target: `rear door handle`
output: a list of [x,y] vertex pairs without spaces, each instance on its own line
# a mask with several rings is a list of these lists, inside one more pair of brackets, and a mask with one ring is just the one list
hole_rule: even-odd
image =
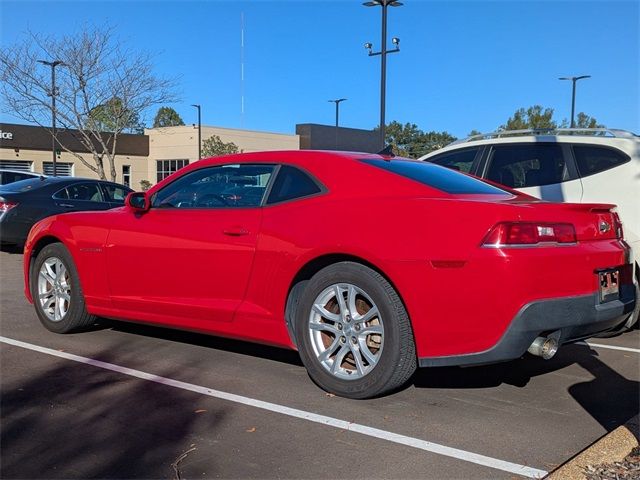
[[248,235],[249,231],[243,228],[238,226],[233,226],[235,227],[230,227],[223,230],[223,234],[230,236],[241,236]]
[[68,208],[73,208],[76,206],[72,204],[61,203],[57,204],[61,207]]

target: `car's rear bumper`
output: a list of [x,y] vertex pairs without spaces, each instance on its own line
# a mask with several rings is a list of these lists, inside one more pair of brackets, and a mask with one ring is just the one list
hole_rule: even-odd
[[598,294],[534,301],[524,306],[515,317],[499,341],[489,349],[478,353],[433,357],[419,357],[420,367],[467,365],[496,363],[520,358],[525,353],[536,337],[559,331],[559,344],[574,342],[604,332],[614,330],[624,323],[635,307],[636,297],[634,284],[628,283],[620,285],[620,298],[606,303],[599,303]]

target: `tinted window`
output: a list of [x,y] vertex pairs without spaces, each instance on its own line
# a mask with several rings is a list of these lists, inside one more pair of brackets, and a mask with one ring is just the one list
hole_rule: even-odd
[[50,184],[45,177],[34,177],[24,180],[17,181],[12,183],[0,186],[0,192],[24,192],[36,189]]
[[364,162],[411,179],[445,192],[455,194],[508,194],[505,191],[474,178],[440,166],[425,162],[402,160],[393,160],[389,161],[374,159],[369,160],[363,160]]
[[2,184],[6,184],[34,177],[31,175],[15,172],[1,172],[0,174],[2,179],[1,182]]
[[102,184],[103,187],[106,193],[106,201],[110,202],[119,203],[123,204],[126,196],[130,191],[123,188],[114,185],[106,184]]
[[493,181],[510,187],[519,188],[552,184],[561,182],[569,178],[562,150],[560,146],[556,144],[521,145],[511,145],[493,146],[489,162],[489,170],[486,177]]
[[590,146],[579,146],[575,145],[573,149],[579,173],[583,177],[591,175],[610,169],[627,162],[631,158],[618,151],[607,148]]
[[427,161],[455,170],[467,173],[471,172],[471,170],[475,157],[479,150],[478,148],[473,148],[449,153],[445,153],[434,157]]
[[214,208],[237,207],[253,207],[260,206],[269,180],[274,169],[273,165],[261,165],[235,164],[198,169],[178,178],[155,194],[151,206],[161,208]]
[[66,189],[68,200],[86,201],[99,202],[103,202],[103,196],[98,184],[99,183],[82,183],[69,186]]
[[53,198],[60,199],[69,199],[69,196],[66,188],[64,188],[54,194],[53,197]]
[[271,192],[267,201],[270,204],[307,196],[321,192],[321,189],[315,181],[302,171],[294,167],[288,166],[282,166],[279,171],[272,187]]

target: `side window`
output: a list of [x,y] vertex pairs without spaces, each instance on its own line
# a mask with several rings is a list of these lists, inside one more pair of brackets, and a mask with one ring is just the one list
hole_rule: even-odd
[[307,196],[319,193],[323,190],[309,175],[295,167],[283,165],[280,169],[275,180],[267,201],[270,204]]
[[486,178],[495,182],[511,187],[517,188],[537,186],[559,183],[569,178],[566,164],[561,146],[556,144],[518,144],[516,145],[500,145],[492,147],[489,162],[489,168]]
[[152,207],[159,208],[203,208],[256,207],[261,205],[267,185],[275,167],[271,165],[255,164],[234,164],[229,165],[200,168],[178,178],[155,194],[152,203]]
[[598,173],[628,162],[630,158],[621,152],[608,148],[592,146],[582,146],[574,145],[573,150],[580,176],[584,177]]
[[124,199],[129,192],[123,188],[114,185],[106,184],[102,184],[103,188],[106,193],[106,201],[111,202],[124,204]]
[[466,173],[470,173],[476,156],[480,148],[471,148],[457,151],[436,156],[428,160],[434,163],[449,168]]
[[68,186],[66,189],[69,200],[90,201],[95,202],[103,202],[103,196],[98,183],[81,183]]

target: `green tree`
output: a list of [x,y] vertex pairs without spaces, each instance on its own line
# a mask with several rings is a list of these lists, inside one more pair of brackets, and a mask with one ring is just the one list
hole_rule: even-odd
[[181,126],[185,125],[184,121],[177,112],[176,110],[170,107],[162,106],[164,107],[160,107],[154,119],[153,128],[164,127],[177,126]]
[[399,122],[393,121],[386,126],[385,133],[385,138],[386,144],[391,144],[395,154],[401,156],[416,158],[425,154],[443,147],[455,140],[456,138],[447,132],[439,132],[435,131],[425,132],[418,128],[417,124],[409,123],[402,124]]
[[544,129],[555,129],[559,125],[552,119],[554,111],[552,108],[544,108],[540,105],[534,105],[526,109],[522,108],[518,109],[507,121],[506,124],[499,127],[502,130]]
[[114,97],[105,102],[91,109],[87,119],[87,127],[96,131],[112,133],[133,133],[140,134],[144,133],[144,125],[140,120],[138,112],[126,107],[120,98]]
[[212,136],[204,140],[202,146],[202,154],[203,158],[208,157],[227,155],[237,153],[239,153],[239,149],[237,145],[232,142],[224,143],[217,134]]
[[481,132],[475,129],[472,129],[467,135],[467,137],[476,136],[476,135],[480,135],[484,132]]
[[599,124],[595,118],[588,115],[583,112],[579,112],[576,119],[575,126],[577,128],[605,128],[604,124]]

